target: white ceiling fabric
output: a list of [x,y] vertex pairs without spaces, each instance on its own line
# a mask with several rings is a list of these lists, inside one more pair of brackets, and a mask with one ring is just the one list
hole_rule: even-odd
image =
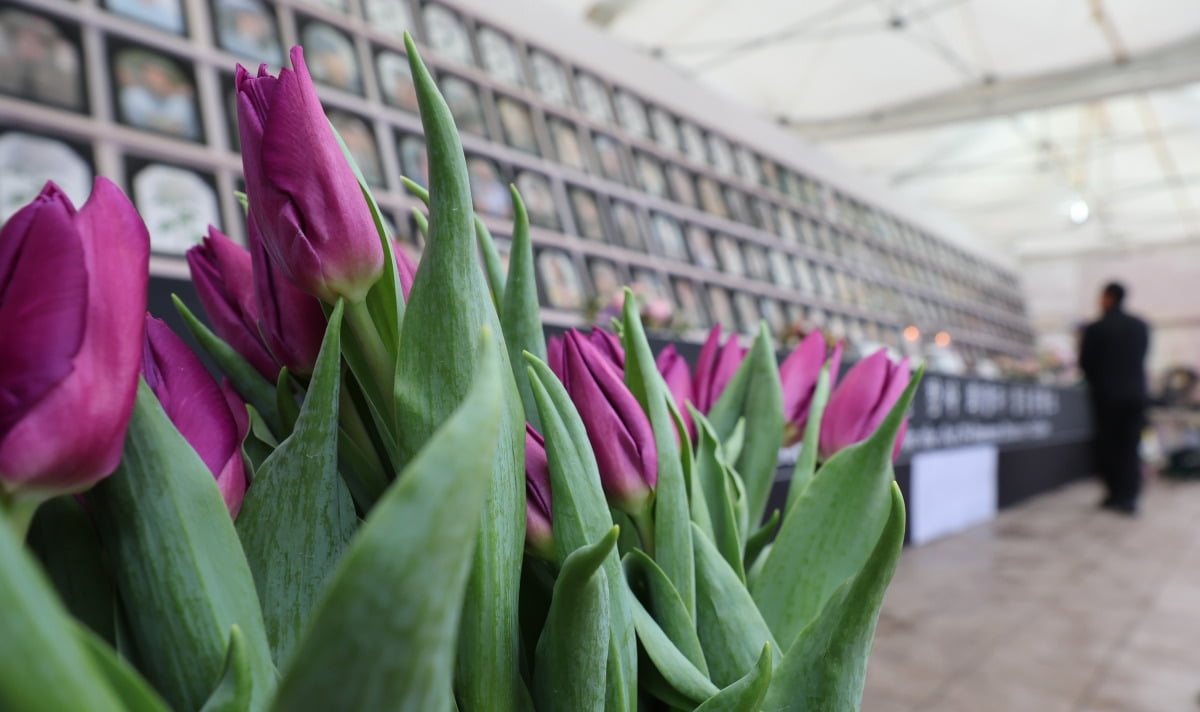
[[[632,45],[680,67],[686,73],[780,120],[845,162],[901,191],[916,203],[964,224],[986,250],[1015,258],[1200,240],[1200,0],[634,0],[547,0],[602,27]],[[940,101],[958,106],[954,120],[915,118]],[[1089,217],[1077,226],[1068,217],[1068,205],[1081,200],[1087,202]],[[1002,92],[1016,104],[992,103],[980,91]],[[1173,51],[1166,63],[1146,68],[1142,61]],[[1044,83],[1039,94],[1024,89],[1029,81]],[[1020,107],[1019,111],[996,113],[995,105]]]

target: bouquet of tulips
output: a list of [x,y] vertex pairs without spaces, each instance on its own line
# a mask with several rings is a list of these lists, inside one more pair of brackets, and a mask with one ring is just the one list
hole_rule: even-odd
[[[539,319],[527,216],[516,192],[511,263],[504,272],[485,227],[472,213],[463,151],[446,105],[409,39],[408,46],[430,158],[430,190],[409,186],[429,207],[418,218],[428,240],[418,268],[394,247],[374,202],[323,113],[298,48],[278,76],[238,68],[236,87],[246,186],[248,250],[214,230],[187,256],[208,326],[178,304],[194,336],[223,375],[219,384],[170,328],[146,314],[147,230],[129,201],[104,178],[79,210],[52,184],[0,229],[0,641],[0,709],[28,712],[72,710],[594,712],[641,710],[855,710],[879,607],[902,545],[905,511],[890,469],[916,380],[881,352],[861,362],[831,391],[841,353],[813,334],[778,366],[764,327],[748,350],[714,330],[693,370],[671,347],[653,355],[631,294],[610,331],[570,332],[547,342]],[[766,518],[781,445],[803,442],[781,505]]]

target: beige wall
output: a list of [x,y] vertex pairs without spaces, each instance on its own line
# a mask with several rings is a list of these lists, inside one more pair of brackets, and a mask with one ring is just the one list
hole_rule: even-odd
[[1071,257],[1030,257],[1022,263],[1021,272],[1031,317],[1042,345],[1062,349],[1076,323],[1095,318],[1098,310],[1097,297],[1104,284],[1113,279],[1123,282],[1128,290],[1127,309],[1147,320],[1153,327],[1149,368],[1154,377],[1168,366],[1185,365],[1200,370],[1200,244],[1179,244],[1168,246],[1146,246]]

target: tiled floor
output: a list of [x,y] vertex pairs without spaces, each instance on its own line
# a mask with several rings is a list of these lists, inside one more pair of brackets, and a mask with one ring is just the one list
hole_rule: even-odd
[[1157,481],[1146,490],[1140,517],[1132,519],[1097,510],[1101,490],[1093,483],[1076,484],[1005,511],[993,522],[905,552],[882,609],[861,712],[1200,712],[1200,483]]

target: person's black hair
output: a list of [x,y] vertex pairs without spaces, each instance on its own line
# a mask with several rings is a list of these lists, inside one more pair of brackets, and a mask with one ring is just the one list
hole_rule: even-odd
[[1119,307],[1121,306],[1126,295],[1126,291],[1123,285],[1117,282],[1111,282],[1104,287],[1103,293],[1113,301],[1114,306]]

